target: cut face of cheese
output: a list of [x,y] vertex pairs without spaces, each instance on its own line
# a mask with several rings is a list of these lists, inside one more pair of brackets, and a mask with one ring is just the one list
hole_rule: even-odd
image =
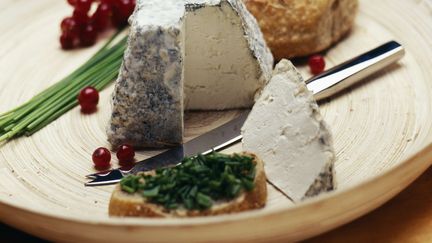
[[273,58],[254,19],[240,0],[138,0],[134,14],[130,17],[131,27],[127,48],[112,99],[113,111],[108,129],[108,139],[115,146],[121,143],[127,143],[141,147],[161,147],[181,143],[183,135],[183,110],[216,110],[251,107],[256,96],[271,77]]
[[255,104],[242,129],[243,139],[243,150],[255,153],[263,159],[268,180],[295,201],[327,191],[331,190],[335,187],[333,170],[334,156],[331,135],[319,112],[318,106],[314,99],[312,94],[307,88],[301,76],[290,62],[283,59],[276,67],[272,78]]
[[[199,8],[192,10],[186,14],[186,30],[185,82],[185,109],[202,110],[238,108],[251,107],[254,102],[254,96],[270,78],[273,62],[262,41],[258,41],[261,37],[260,29],[255,28],[253,19],[244,12],[243,19],[240,10],[241,5],[237,3],[237,12],[229,2],[221,1],[221,6]],[[250,26],[245,29],[241,25]]]

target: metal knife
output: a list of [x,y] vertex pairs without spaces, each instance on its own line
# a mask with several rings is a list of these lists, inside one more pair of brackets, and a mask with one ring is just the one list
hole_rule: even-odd
[[[87,186],[94,186],[115,184],[121,180],[124,176],[136,173],[179,164],[184,157],[199,154],[206,154],[212,151],[219,151],[242,140],[241,128],[248,115],[249,111],[246,111],[238,117],[225,124],[210,131],[182,145],[170,149],[157,155],[136,163],[132,168],[126,168],[122,167],[114,170],[87,175],[86,177],[92,180],[84,184]],[[351,59],[324,72],[306,81],[308,89],[313,92],[314,96],[317,101],[331,96],[357,83],[366,77],[397,61],[404,56],[405,50],[400,44],[395,41],[390,41],[372,50]]]

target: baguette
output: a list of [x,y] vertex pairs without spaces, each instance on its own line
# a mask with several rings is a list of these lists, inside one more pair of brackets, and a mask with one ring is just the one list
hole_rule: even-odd
[[263,161],[254,154],[245,152],[239,154],[253,157],[253,160],[256,165],[256,173],[254,181],[255,187],[250,191],[243,192],[233,200],[220,202],[216,202],[211,208],[204,210],[189,210],[183,209],[169,210],[160,205],[148,202],[145,198],[138,194],[130,194],[121,190],[120,185],[116,186],[110,200],[109,207],[109,215],[114,216],[151,217],[190,217],[226,214],[234,213],[248,210],[261,208],[265,206],[267,198],[267,194],[266,175],[265,176]]

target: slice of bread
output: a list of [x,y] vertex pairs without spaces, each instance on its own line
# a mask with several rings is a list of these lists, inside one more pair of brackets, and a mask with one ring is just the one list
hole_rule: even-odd
[[209,209],[203,210],[186,210],[184,209],[168,210],[162,206],[149,202],[139,194],[130,194],[122,191],[119,184],[117,185],[112,194],[109,206],[109,216],[124,216],[147,217],[188,217],[205,216],[225,214],[234,213],[248,210],[261,208],[265,206],[267,198],[267,192],[266,177],[264,169],[263,161],[256,156],[254,153],[244,152],[241,155],[251,156],[256,164],[256,173],[254,181],[255,186],[253,190],[244,192],[234,199],[229,201],[217,202]]

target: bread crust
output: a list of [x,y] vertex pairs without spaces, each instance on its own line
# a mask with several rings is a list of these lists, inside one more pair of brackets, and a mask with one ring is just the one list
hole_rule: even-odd
[[144,198],[139,195],[126,193],[121,190],[120,185],[116,186],[112,194],[109,205],[109,215],[114,216],[127,217],[125,216],[136,217],[189,217],[206,216],[235,213],[248,210],[261,208],[265,206],[267,199],[267,193],[266,174],[265,176],[263,161],[258,158],[255,154],[247,152],[240,153],[240,154],[252,156],[256,164],[256,174],[254,182],[255,186],[253,190],[249,192],[244,192],[235,199],[229,202],[217,203],[208,210],[167,210],[162,206],[149,202]]
[[345,35],[349,32],[354,22],[358,7],[358,0],[317,0],[313,1],[295,0],[243,0],[248,9],[256,18],[264,35],[265,39],[273,54],[276,60],[294,57],[305,56],[322,51],[341,39]]

